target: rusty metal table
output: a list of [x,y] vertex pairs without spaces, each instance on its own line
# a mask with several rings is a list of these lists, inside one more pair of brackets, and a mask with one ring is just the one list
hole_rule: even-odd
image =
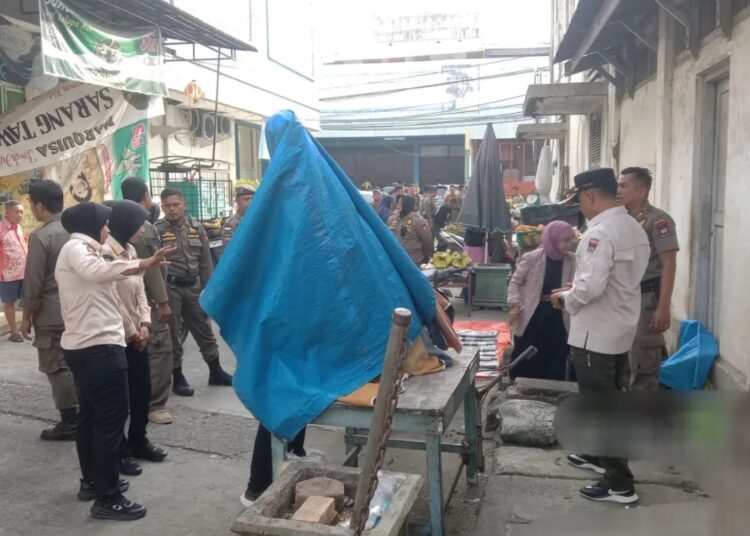
[[[389,448],[422,450],[426,452],[427,483],[429,496],[431,535],[444,536],[444,498],[441,454],[445,452],[460,454],[466,466],[466,477],[469,485],[476,485],[479,471],[482,466],[481,419],[474,382],[479,363],[479,354],[477,348],[467,348],[460,354],[450,351],[454,364],[441,373],[410,378],[406,383],[405,392],[401,394],[393,423],[393,432],[423,436],[425,440],[390,439],[388,443]],[[372,408],[357,407],[334,402],[312,424],[346,428],[345,438],[347,455],[344,465],[356,466],[359,451],[366,442],[367,434],[362,432],[368,430],[372,415]],[[460,443],[443,442],[443,436],[463,403],[465,416],[465,440]],[[272,449],[274,475],[278,474],[286,457],[286,445],[280,439],[272,437]]]

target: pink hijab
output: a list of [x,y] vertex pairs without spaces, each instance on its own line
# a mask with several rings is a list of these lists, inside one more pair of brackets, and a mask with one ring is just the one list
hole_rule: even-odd
[[558,261],[563,259],[566,252],[559,250],[560,243],[565,240],[572,239],[575,235],[575,230],[571,225],[563,221],[555,220],[546,225],[542,234],[542,243],[540,247],[544,250],[546,256],[551,259]]

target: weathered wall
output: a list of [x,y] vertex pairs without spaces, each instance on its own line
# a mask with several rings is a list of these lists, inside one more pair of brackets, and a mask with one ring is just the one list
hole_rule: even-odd
[[750,287],[746,272],[750,262],[750,249],[745,246],[750,236],[750,215],[747,210],[747,200],[750,196],[750,182],[746,179],[750,164],[750,131],[747,127],[750,122],[750,103],[747,99],[747,89],[750,85],[750,19],[746,19],[735,26],[732,40],[726,40],[718,31],[707,38],[697,60],[681,54],[674,69],[673,88],[671,163],[671,176],[668,191],[670,212],[676,221],[682,249],[678,257],[677,279],[673,303],[673,314],[677,319],[694,317],[696,293],[705,291],[697,287],[694,260],[709,252],[696,250],[698,231],[698,215],[694,210],[694,196],[700,183],[699,162],[705,157],[703,148],[696,133],[706,128],[701,119],[704,103],[698,101],[701,74],[724,61],[729,60],[730,78],[730,112],[728,132],[726,203],[721,320],[716,334],[720,338],[722,358],[746,376],[750,376],[750,357],[747,352],[750,342],[750,332],[746,326],[750,315],[750,302],[747,298],[747,291]]
[[621,101],[619,126],[620,152],[617,164],[621,168],[632,166],[646,167],[656,172],[656,135],[655,127],[657,102],[655,81],[652,80],[638,88],[633,99],[627,98]]

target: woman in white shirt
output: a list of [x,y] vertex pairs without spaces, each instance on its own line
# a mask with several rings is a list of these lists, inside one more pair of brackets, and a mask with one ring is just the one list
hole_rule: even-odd
[[121,494],[129,487],[127,482],[118,478],[118,455],[128,413],[127,362],[125,354],[125,330],[114,283],[139,273],[151,266],[160,264],[173,249],[164,248],[148,259],[106,261],[102,256],[101,245],[108,236],[107,222],[111,209],[94,203],[84,202],[65,210],[61,218],[62,226],[72,235],[59,253],[55,274],[59,289],[62,314],[65,327],[61,340],[65,358],[73,374],[80,405],[76,444],[82,476],[78,498],[85,501],[96,500],[90,511],[93,517],[102,519],[129,520],[142,518],[146,513],[145,507],[127,499]]
[[[151,309],[146,296],[143,274],[136,274],[115,282],[124,324],[127,346],[125,350],[128,368],[129,411],[130,417],[127,439],[123,439],[120,451],[119,473],[134,476],[141,474],[142,469],[135,458],[156,462],[162,462],[167,457],[167,451],[153,445],[147,438],[146,433],[151,396],[149,357],[147,349],[151,324]],[[109,235],[102,247],[102,254],[106,260],[130,261],[138,258],[133,244],[139,240],[143,233],[143,225],[149,214],[138,204],[131,201],[104,202],[112,208],[108,223]]]

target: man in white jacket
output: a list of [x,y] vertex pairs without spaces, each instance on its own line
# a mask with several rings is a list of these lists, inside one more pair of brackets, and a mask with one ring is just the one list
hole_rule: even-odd
[[[622,391],[627,388],[629,376],[628,353],[633,343],[640,314],[640,283],[647,267],[650,251],[648,239],[642,228],[617,201],[617,180],[614,170],[606,168],[587,171],[575,177],[576,192],[573,197],[579,201],[582,212],[589,222],[588,229],[581,239],[576,254],[576,274],[572,285],[553,294],[552,301],[556,307],[565,308],[570,314],[571,324],[568,342],[571,347],[571,360],[575,368],[580,392]],[[582,496],[592,500],[630,504],[638,500],[633,483],[633,476],[626,459],[571,454],[567,460],[575,466],[596,471],[605,477],[599,482],[581,489]]]

